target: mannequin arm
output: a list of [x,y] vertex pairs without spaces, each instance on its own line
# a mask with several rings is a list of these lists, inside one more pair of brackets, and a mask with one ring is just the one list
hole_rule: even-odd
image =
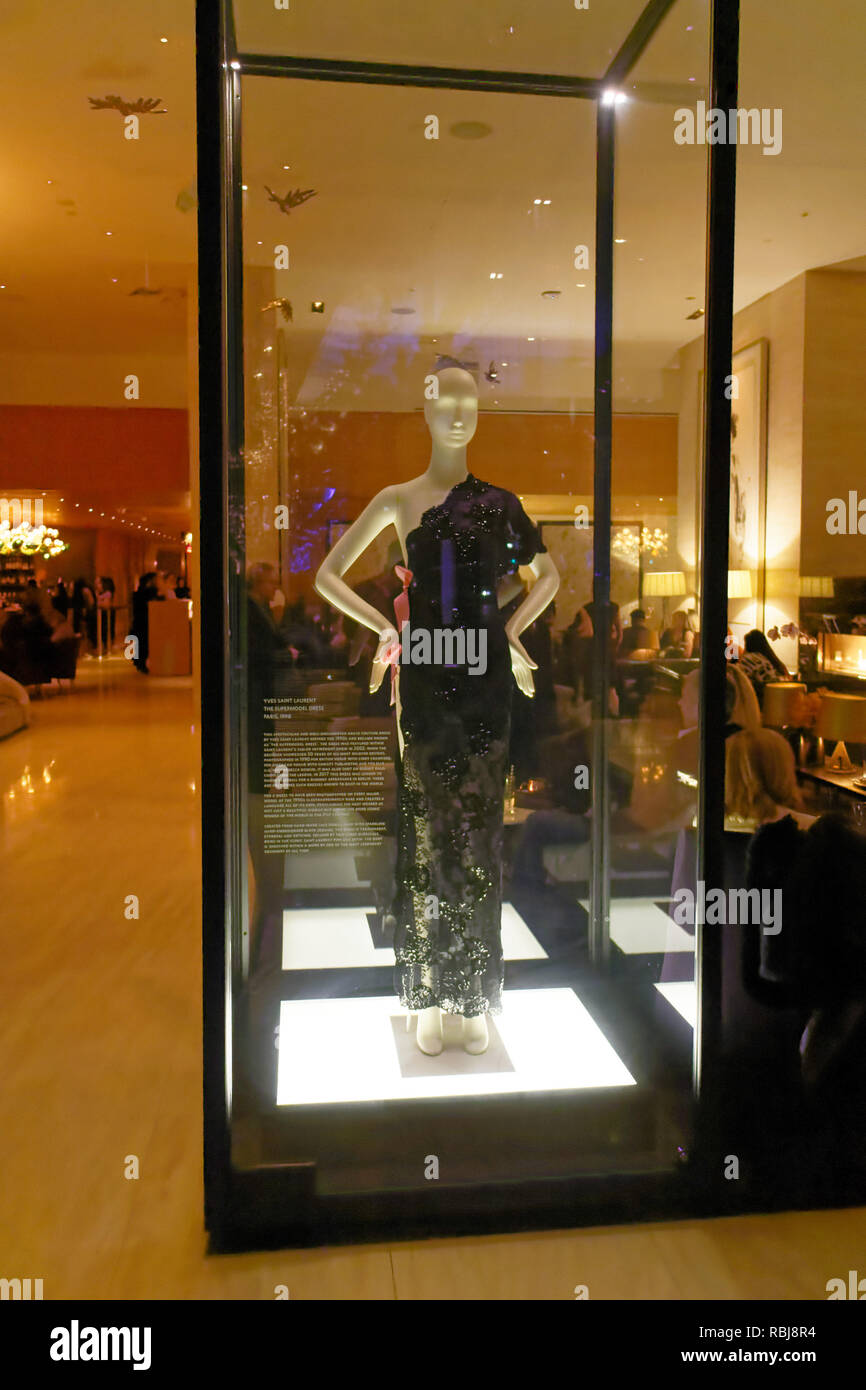
[[534,685],[531,672],[538,668],[519,641],[519,635],[546,609],[558,590],[560,579],[555,564],[547,553],[542,552],[535,556],[529,566],[535,581],[524,600],[506,625],[505,630],[511,650],[512,668],[516,683],[523,694],[530,697],[534,694]]
[[510,641],[516,639],[548,606],[559,588],[560,578],[554,562],[547,553],[542,552],[535,556],[529,566],[535,580],[522,603],[506,625],[506,633]]
[[384,488],[367,506],[358,518],[336,543],[323,562],[316,575],[315,587],[320,596],[341,612],[379,635],[387,630],[395,632],[394,622],[362,599],[343,579],[343,575],[381,532],[395,520],[395,488]]

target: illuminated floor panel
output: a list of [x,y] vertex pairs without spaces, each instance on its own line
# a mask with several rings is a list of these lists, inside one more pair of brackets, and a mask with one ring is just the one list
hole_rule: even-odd
[[697,1020],[697,989],[695,980],[682,982],[656,982],[655,987],[690,1026],[694,1030]]
[[635,1080],[574,992],[568,989],[507,991],[502,1014],[495,1018],[497,1056],[471,1057],[459,1046],[449,1045],[439,1057],[427,1058],[415,1047],[414,1036],[406,1034],[405,1014],[394,997],[333,1000],[285,1001],[281,1004],[277,1101],[281,1105],[349,1102],[546,1091],[636,1085]]
[[[362,967],[393,967],[395,960],[392,948],[377,948],[372,939],[367,919],[368,907],[284,910],[282,970],[343,969]],[[546,953],[513,905],[507,903],[502,906],[501,927],[504,958],[508,960],[545,959]]]
[[[694,953],[694,936],[688,933],[657,905],[658,901],[645,898],[612,898],[610,902],[610,938],[624,954],[641,954]],[[581,904],[589,909],[588,901]]]

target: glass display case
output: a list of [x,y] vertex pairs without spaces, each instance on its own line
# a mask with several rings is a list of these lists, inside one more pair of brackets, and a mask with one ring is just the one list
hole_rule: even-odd
[[[623,0],[603,6],[421,3],[271,7],[240,1],[198,8],[204,830],[205,1170],[207,1224],[215,1244],[351,1239],[382,1232],[465,1230],[735,1209],[761,1199],[758,1184],[725,1182],[723,1117],[737,1047],[724,1063],[736,946],[677,904],[725,878],[720,753],[724,737],[729,424],[733,151],[672,138],[674,111],[700,93],[736,93],[736,33],[717,7],[714,45],[705,6]],[[680,399],[671,359],[684,351],[703,364],[704,399]],[[707,314],[685,323],[681,305],[706,285]],[[672,208],[678,225],[674,291],[667,277]]]

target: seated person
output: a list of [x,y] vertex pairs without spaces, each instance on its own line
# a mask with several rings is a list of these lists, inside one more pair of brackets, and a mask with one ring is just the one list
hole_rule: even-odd
[[725,793],[726,829],[755,829],[760,825],[790,817],[801,827],[810,826],[815,818],[802,813],[802,800],[796,777],[796,763],[790,746],[780,733],[770,729],[757,728],[733,733],[725,742]]
[[755,730],[762,727],[760,707],[752,684],[736,665],[729,664],[727,670],[726,705],[726,722],[725,737],[728,738],[742,730]]
[[636,650],[658,650],[659,646],[658,634],[648,626],[644,610],[637,608],[630,615],[631,626],[624,632],[618,654],[618,660],[628,660]]
[[744,651],[737,664],[740,671],[747,675],[752,684],[761,707],[763,707],[764,686],[769,682],[788,681],[792,678],[787,669],[772,650],[766,636],[756,628],[746,634],[744,641]]
[[661,648],[663,655],[678,658],[691,658],[694,649],[695,639],[694,621],[691,615],[683,610],[679,610],[673,614],[670,627],[663,632],[661,639]]
[[763,825],[751,840],[748,856],[748,887],[780,889],[783,895],[784,929],[777,935],[754,937],[744,962],[746,987],[753,996],[778,1008],[797,1006],[808,1020],[799,1043],[799,1073],[807,1105],[810,1134],[827,1147],[827,1156],[817,1160],[847,1169],[866,1167],[866,841],[855,825],[842,814],[820,816],[805,833],[788,818]]
[[[587,813],[591,810],[593,799],[590,762],[592,735],[589,729],[574,729],[541,742],[542,771],[548,783],[554,808],[534,811],[522,827],[513,862],[513,881],[521,886],[542,886],[548,881],[543,858],[545,848],[556,845],[581,844],[589,840],[592,830]],[[632,779],[625,771],[611,764],[608,772],[612,808],[627,805],[631,794]],[[576,777],[576,768],[586,768],[586,776]]]

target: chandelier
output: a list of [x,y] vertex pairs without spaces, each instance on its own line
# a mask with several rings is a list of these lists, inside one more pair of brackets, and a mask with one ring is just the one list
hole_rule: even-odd
[[28,522],[22,522],[13,528],[8,519],[0,523],[0,554],[12,555],[17,554],[30,556],[39,554],[47,558],[57,556],[68,548],[68,544],[60,539],[58,529],[42,525],[33,526]]
[[659,528],[650,529],[644,526],[639,531],[635,528],[627,527],[614,533],[611,540],[611,554],[638,566],[641,554],[647,554],[654,559],[667,551],[669,536],[667,532]]

